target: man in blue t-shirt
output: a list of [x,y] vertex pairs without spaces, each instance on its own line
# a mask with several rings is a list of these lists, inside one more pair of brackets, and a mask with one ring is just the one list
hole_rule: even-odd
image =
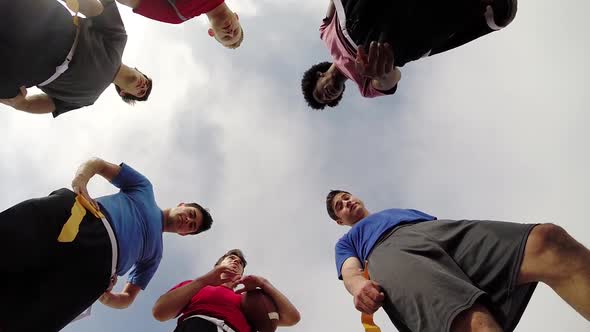
[[[145,289],[156,271],[162,257],[162,232],[169,232],[181,235],[196,234],[209,229],[213,221],[208,211],[196,203],[180,204],[176,207],[161,210],[156,203],[152,185],[147,178],[126,164],[116,165],[97,158],[84,162],[79,168],[72,183],[73,190],[61,189],[52,192],[49,196],[27,200],[0,213],[0,250],[3,254],[3,263],[0,267],[0,295],[0,331],[56,331],[61,329],[98,299],[107,306],[122,309],[127,307],[134,301],[140,290]],[[88,195],[87,182],[97,173],[120,189],[118,193],[93,199]],[[129,272],[128,281],[120,293],[111,292],[117,277]]]
[[[339,224],[352,227],[335,245],[337,274],[354,299],[354,305],[362,313],[373,314],[381,305],[399,331],[437,332],[442,331],[513,331],[523,313],[538,282],[544,282],[583,316],[590,321],[590,251],[560,227],[552,224],[524,224],[494,221],[452,220],[438,220],[434,217],[417,210],[391,209],[371,214],[359,198],[346,191],[334,190],[327,195],[326,204],[329,216]],[[367,268],[370,281],[363,274]]]

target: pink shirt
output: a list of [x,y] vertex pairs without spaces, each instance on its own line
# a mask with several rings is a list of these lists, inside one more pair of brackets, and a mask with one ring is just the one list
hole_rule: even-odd
[[325,20],[320,27],[320,36],[326,45],[333,59],[333,62],[342,73],[345,76],[356,83],[363,97],[372,98],[387,95],[382,92],[374,88],[371,83],[371,79],[360,76],[357,72],[355,67],[356,51],[346,40],[342,34],[337,17],[336,11],[326,24]]

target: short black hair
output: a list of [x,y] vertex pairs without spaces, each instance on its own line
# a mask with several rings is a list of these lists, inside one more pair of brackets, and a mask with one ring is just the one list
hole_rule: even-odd
[[216,266],[220,264],[225,258],[231,255],[235,255],[235,256],[239,257],[242,263],[242,267],[245,269],[247,262],[242,251],[239,249],[231,249],[218,259],[214,266]]
[[136,68],[135,69],[143,75],[144,75],[148,82],[146,92],[142,97],[138,97],[134,95],[125,93],[125,94],[121,96],[121,94],[120,94],[122,90],[119,86],[115,84],[115,88],[117,92],[117,94],[121,97],[123,101],[130,105],[134,105],[136,101],[146,101],[151,93],[152,89],[152,79],[148,77],[148,76],[144,74]]
[[208,210],[197,203],[186,203],[185,206],[193,207],[199,210],[203,216],[201,225],[200,226],[198,230],[194,232],[188,234],[197,234],[205,231],[210,229],[213,222],[212,217]]
[[332,62],[321,62],[310,67],[303,75],[301,83],[301,87],[304,98],[309,106],[313,109],[320,110],[324,109],[326,105],[332,107],[336,107],[342,98],[345,88],[343,85],[343,90],[338,98],[328,103],[321,103],[314,98],[313,93],[316,87],[317,82],[319,78],[317,74],[319,72],[324,73],[332,66]]
[[337,222],[338,218],[333,208],[332,202],[333,200],[338,194],[343,193],[351,195],[349,194],[351,193],[343,190],[331,190],[326,197],[326,206],[329,217]]

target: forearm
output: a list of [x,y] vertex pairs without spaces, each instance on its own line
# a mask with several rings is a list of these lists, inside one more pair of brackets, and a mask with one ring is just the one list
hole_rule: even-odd
[[373,79],[372,82],[372,86],[376,89],[382,91],[386,91],[390,90],[397,85],[401,78],[401,72],[398,67],[394,67],[394,69],[389,73],[382,76],[384,77]]
[[102,304],[115,309],[125,309],[130,306],[134,299],[130,294],[126,293],[109,293],[109,296],[102,296],[98,299]]
[[356,286],[363,284],[362,283],[365,279],[360,270],[358,271],[347,270],[349,271],[342,270],[342,275],[345,287],[350,294],[353,295],[355,294],[355,290],[359,287]]
[[39,94],[37,95],[29,96],[24,99],[21,103],[14,105],[15,109],[29,113],[36,114],[44,114],[53,112],[55,110],[55,106],[53,101],[50,97],[45,94]]
[[155,319],[159,321],[164,321],[175,318],[178,314],[190,301],[192,297],[207,285],[200,277],[188,284],[173,290],[161,296],[156,302],[152,310],[152,313]]
[[106,164],[104,160],[95,157],[95,158],[90,159],[80,165],[77,171],[75,176],[74,181],[81,181],[87,183],[93,176],[102,172]]
[[279,315],[279,326],[290,326],[294,325],[298,323],[300,319],[300,314],[293,304],[289,301],[287,297],[284,295],[277,289],[267,280],[262,286],[262,290],[272,298],[277,306],[278,311]]
[[100,15],[103,11],[103,7],[102,3],[98,0],[65,0],[66,3],[69,9],[74,12],[78,12],[82,14],[87,17],[91,17]]

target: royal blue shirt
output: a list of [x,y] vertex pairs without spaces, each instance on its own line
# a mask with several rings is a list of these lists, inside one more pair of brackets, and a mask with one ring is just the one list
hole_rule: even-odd
[[163,246],[162,234],[163,230],[163,211],[156,205],[152,186],[147,178],[129,166],[123,163],[119,173],[110,183],[121,189],[119,193],[97,198],[102,211],[110,222],[117,239],[118,247],[118,254],[117,275],[123,275],[130,270],[128,281],[144,290],[156,271],[162,258]]
[[436,217],[424,213],[416,210],[408,209],[389,209],[376,213],[372,214],[359,221],[343,236],[339,240],[336,244],[335,248],[336,266],[339,279],[342,279],[341,269],[344,261],[350,257],[357,257],[363,266],[374,246],[381,236],[399,224],[411,222],[419,222],[436,220]]

